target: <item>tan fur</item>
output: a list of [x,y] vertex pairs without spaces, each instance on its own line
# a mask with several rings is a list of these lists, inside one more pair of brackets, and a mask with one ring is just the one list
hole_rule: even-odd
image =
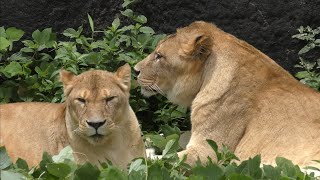
[[[0,123],[1,127],[0,136],[0,144],[5,145],[9,154],[14,161],[19,157],[27,160],[29,165],[37,165],[41,159],[43,151],[47,151],[51,154],[57,154],[64,146],[71,145],[76,159],[80,163],[87,161],[99,165],[98,161],[104,162],[107,159],[111,160],[114,164],[124,168],[134,157],[144,157],[144,145],[141,137],[141,133],[137,119],[129,104],[129,96],[131,72],[129,64],[119,68],[116,73],[111,73],[106,71],[96,70],[89,71],[76,76],[69,72],[63,71],[59,74],[64,85],[65,99],[65,103],[58,104],[50,103],[16,103],[0,105]],[[87,123],[104,122],[97,130]],[[100,137],[90,137],[97,132],[103,136]],[[110,96],[115,98],[107,100]]]
[[[225,144],[243,160],[258,154],[262,154],[262,163],[273,164],[276,156],[286,157],[301,165],[308,165],[312,159],[320,159],[320,94],[300,83],[271,59],[250,45],[219,29],[210,23],[200,22],[195,22],[187,27],[177,30],[177,33],[160,42],[155,51],[134,67],[139,72],[138,81],[142,87],[142,93],[148,96],[158,93],[165,95],[169,100],[177,104],[191,107],[192,135],[185,151],[180,152],[180,156],[187,153],[189,162],[194,162],[198,155],[202,161],[209,155],[214,156],[211,149],[204,140],[211,139],[220,144]],[[161,54],[162,58],[156,60],[156,54]]]

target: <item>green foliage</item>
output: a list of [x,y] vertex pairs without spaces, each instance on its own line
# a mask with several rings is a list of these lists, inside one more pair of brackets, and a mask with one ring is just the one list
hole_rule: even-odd
[[316,53],[320,46],[320,27],[313,29],[310,26],[304,27],[301,26],[298,30],[299,34],[292,36],[292,38],[295,38],[300,40],[306,42],[306,44],[298,53],[300,61],[298,65],[295,66],[303,69],[303,71],[298,72],[295,76],[303,83],[308,85],[313,88],[319,91],[320,91],[320,56],[318,59],[314,59],[312,60],[308,59],[308,55],[313,53],[319,56],[319,53],[317,54]]
[[215,152],[220,154],[220,160],[216,162],[208,158],[208,162],[203,164],[199,162],[192,167],[184,162],[186,159],[179,159],[176,153],[175,140],[171,140],[167,143],[163,153],[163,158],[154,160],[142,158],[135,159],[129,164],[127,169],[123,170],[116,167],[107,162],[98,167],[89,163],[81,164],[76,164],[74,161],[63,157],[68,157],[72,152],[71,148],[67,147],[59,153],[58,158],[62,161],[58,162],[53,161],[50,155],[44,153],[43,158],[39,166],[30,168],[26,165],[25,161],[20,159],[14,164],[9,159],[4,147],[1,147],[1,155],[5,157],[0,160],[0,164],[7,164],[1,168],[1,179],[5,180],[24,179],[48,179],[53,180],[57,179],[94,180],[111,180],[115,179],[124,180],[139,180],[143,179],[152,180],[211,180],[229,179],[240,180],[252,179],[289,180],[295,179],[300,180],[316,180],[317,178],[312,172],[310,175],[303,173],[297,165],[295,165],[289,160],[280,157],[276,158],[276,166],[266,165],[261,165],[261,157],[259,155],[237,164],[230,160],[236,160],[236,156],[232,153],[234,158],[229,159],[225,156],[223,156],[224,152],[220,151],[217,147],[215,141],[207,140],[210,144]]
[[[166,35],[162,34],[155,34],[153,29],[145,25],[147,18],[134,12],[129,8],[130,4],[134,3],[134,0],[125,0],[123,4],[124,10],[120,12],[123,15],[113,21],[111,25],[105,29],[101,30],[97,30],[94,23],[94,18],[88,14],[88,21],[92,35],[88,36],[84,33],[82,26],[76,29],[70,28],[66,29],[60,36],[63,40],[58,40],[56,34],[49,28],[33,31],[31,39],[20,40],[24,33],[23,31],[15,28],[8,28],[0,27],[0,38],[1,43],[0,48],[0,103],[28,101],[63,102],[63,96],[62,85],[59,81],[58,76],[60,69],[65,69],[74,73],[78,74],[91,69],[99,69],[113,71],[125,63],[129,63],[132,67],[139,61],[143,59],[154,50],[157,44]],[[142,124],[142,130],[158,130],[160,126],[165,124],[176,125],[181,122],[184,127],[188,127],[186,109],[170,104],[161,96],[153,97],[148,103],[140,93],[140,88],[135,80],[137,75],[133,74],[130,103]],[[18,40],[23,47],[12,50],[13,43]],[[126,22],[132,22],[128,25],[123,25],[121,19],[127,18]]]

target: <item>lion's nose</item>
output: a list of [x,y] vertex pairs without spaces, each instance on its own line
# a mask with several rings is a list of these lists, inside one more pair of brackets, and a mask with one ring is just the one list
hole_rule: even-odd
[[87,124],[92,127],[96,129],[97,129],[102,126],[106,123],[106,120],[98,122],[88,122],[87,120]]

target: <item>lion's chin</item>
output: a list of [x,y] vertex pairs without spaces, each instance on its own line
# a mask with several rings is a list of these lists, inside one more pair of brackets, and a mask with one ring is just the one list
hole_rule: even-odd
[[109,134],[104,135],[100,134],[93,134],[95,135],[86,136],[85,138],[90,144],[95,145],[99,145],[103,144],[107,141],[108,137]]
[[97,145],[104,144],[105,140],[106,142],[106,137],[102,135],[98,135],[100,136],[91,136],[86,138],[89,143],[93,145]]
[[142,95],[144,95],[146,97],[150,97],[157,94],[157,92],[155,91],[145,89],[147,88],[142,87],[141,90]]

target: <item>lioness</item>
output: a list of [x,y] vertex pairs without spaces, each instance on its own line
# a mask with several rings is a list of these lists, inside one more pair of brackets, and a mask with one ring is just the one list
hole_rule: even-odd
[[216,141],[219,145],[224,144],[232,150],[243,160],[261,153],[263,163],[272,165],[277,156],[285,157],[300,165],[307,165],[311,160],[320,159],[320,93],[300,83],[271,59],[261,52],[245,42],[219,29],[211,23],[201,22],[195,22],[188,26],[177,30],[177,33],[169,36],[158,44],[155,51],[135,66],[135,70],[139,72],[138,81],[142,88],[142,93],[146,96],[150,96],[160,92],[174,103],[191,107],[191,121],[192,125],[191,138],[185,151],[180,152],[179,155],[188,154],[188,162],[194,162],[198,155],[203,162],[209,154],[213,157],[212,150],[204,140],[209,139]]
[[25,159],[29,165],[37,165],[41,159],[44,150],[52,154],[56,154],[65,146],[70,145],[74,152],[75,159],[80,163],[87,161],[98,165],[98,161],[104,162],[107,158],[116,165],[124,168],[133,158],[144,156],[144,145],[141,136],[140,128],[136,117],[129,104],[129,97],[131,74],[131,70],[129,65],[124,65],[118,69],[115,73],[99,70],[94,70],[85,72],[77,76],[64,70],[60,72],[60,77],[64,87],[65,103],[58,104],[50,103],[16,103],[0,105],[1,145],[5,145],[10,156],[15,160],[19,157]]

